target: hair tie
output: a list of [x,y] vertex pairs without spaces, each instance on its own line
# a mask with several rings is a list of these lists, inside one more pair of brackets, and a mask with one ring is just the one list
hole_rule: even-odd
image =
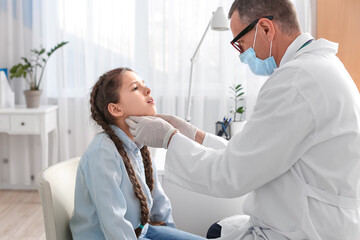
[[144,227],[144,225],[140,224],[139,228],[140,227],[142,230]]

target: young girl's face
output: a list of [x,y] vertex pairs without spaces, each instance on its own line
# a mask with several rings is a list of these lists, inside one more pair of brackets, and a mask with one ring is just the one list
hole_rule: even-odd
[[150,88],[146,87],[143,80],[135,73],[131,71],[126,71],[122,76],[122,85],[119,91],[120,98],[119,105],[123,111],[123,117],[134,116],[154,116],[156,113],[156,109],[154,101],[150,94],[151,92]]

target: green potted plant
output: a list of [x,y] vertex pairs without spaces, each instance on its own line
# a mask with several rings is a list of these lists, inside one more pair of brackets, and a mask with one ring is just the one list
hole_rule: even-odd
[[36,108],[39,106],[40,98],[42,91],[40,88],[41,83],[44,71],[47,63],[52,54],[58,49],[62,47],[69,42],[62,42],[59,43],[49,51],[47,53],[45,48],[39,49],[41,50],[32,49],[30,58],[22,57],[22,62],[18,63],[19,64],[13,66],[10,70],[10,79],[15,78],[24,78],[29,85],[29,89],[24,91],[25,96],[26,100],[26,104],[28,108]]
[[231,137],[235,135],[237,132],[241,131],[244,126],[246,122],[246,121],[242,119],[244,113],[246,109],[243,105],[239,105],[242,100],[243,100],[242,96],[244,95],[243,89],[241,84],[233,84],[230,88],[231,99],[233,99],[234,103],[234,105],[230,112],[231,113],[233,114],[233,118],[231,123],[230,121],[230,133]]

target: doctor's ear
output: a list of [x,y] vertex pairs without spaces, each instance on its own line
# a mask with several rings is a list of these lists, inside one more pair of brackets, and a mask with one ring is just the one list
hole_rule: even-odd
[[268,19],[264,18],[259,21],[259,26],[262,30],[266,37],[269,42],[273,41],[275,33],[275,27],[273,21],[272,21]]
[[122,107],[121,107],[117,104],[113,103],[109,103],[108,106],[108,110],[111,115],[115,117],[120,117],[124,115],[124,111],[123,111]]

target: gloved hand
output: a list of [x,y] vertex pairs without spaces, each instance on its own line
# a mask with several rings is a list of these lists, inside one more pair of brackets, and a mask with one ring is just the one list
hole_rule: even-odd
[[167,122],[160,118],[148,116],[139,117],[135,116],[130,116],[129,118],[125,119],[125,121],[129,127],[130,132],[134,136],[134,140],[137,144],[144,145],[151,147],[162,148],[167,148],[170,138],[177,130],[171,125]]
[[198,129],[189,123],[182,119],[176,116],[164,114],[157,114],[156,117],[159,117],[163,119],[169,123],[175,128],[179,130],[182,134],[192,140],[195,140],[195,136]]

